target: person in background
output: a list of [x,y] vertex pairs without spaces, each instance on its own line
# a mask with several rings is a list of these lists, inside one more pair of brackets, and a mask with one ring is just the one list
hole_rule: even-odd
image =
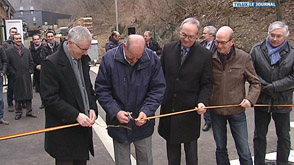
[[42,41],[43,46],[46,46],[47,42],[46,38],[43,38]]
[[198,20],[194,18],[187,18],[181,23],[180,30],[180,40],[169,43],[164,45],[161,58],[161,62],[167,85],[163,102],[161,106],[160,114],[164,114],[181,111],[189,109],[198,108],[197,112],[187,113],[159,119],[158,133],[166,140],[167,156],[169,165],[180,165],[181,159],[181,144],[184,144],[185,156],[187,165],[198,165],[198,147],[197,142],[200,135],[201,115],[205,113],[205,105],[207,105],[212,91],[212,53],[196,42],[199,37],[198,31],[200,24]]
[[68,41],[64,41],[60,46],[57,52],[54,53],[42,61],[40,90],[41,98],[45,107],[45,127],[47,128],[69,124],[79,123],[79,126],[69,128],[45,133],[45,149],[47,153],[55,159],[55,165],[86,165],[89,158],[89,152],[94,156],[92,133],[92,126],[95,122],[98,111],[94,90],[93,90],[89,74],[90,68],[88,64],[90,58],[87,54],[91,44],[92,36],[87,27],[77,26],[69,30]]
[[[13,90],[14,88],[13,84],[14,84],[13,76],[10,75],[6,73],[8,82],[7,85],[8,89],[7,87],[7,97],[8,111],[10,112],[14,112],[14,106],[13,102],[14,98]],[[14,46],[13,39],[13,35],[17,33],[17,28],[15,27],[13,27],[9,29],[9,36],[8,40],[4,41],[3,43],[3,47],[6,52],[8,49],[13,47]],[[10,55],[6,53],[6,56],[8,56]]]
[[22,43],[22,38],[20,33],[17,33],[13,35],[13,41],[14,45],[13,47],[8,49],[7,52],[8,64],[7,71],[9,75],[13,76],[14,84],[13,83],[14,88],[14,92],[15,108],[16,109],[15,116],[15,120],[19,120],[22,116],[22,113],[23,103],[26,107],[26,116],[35,118],[37,117],[32,111],[32,102],[33,94],[32,89],[31,74],[33,73],[34,63],[30,52],[29,49],[25,48],[23,44]]
[[[39,34],[34,34],[32,37],[33,41],[33,45],[29,48],[33,59],[33,61],[35,65],[34,69],[33,80],[35,88],[35,92],[38,93],[40,92],[40,78],[41,62],[43,59],[41,57],[41,52],[43,49],[43,44],[41,43],[41,39]],[[40,107],[40,109],[42,109],[44,108],[43,103],[42,103]]]
[[[216,28],[212,26],[205,26],[203,32],[203,41],[199,44],[205,47],[207,49],[213,52],[213,54],[216,50],[215,41]],[[206,113],[204,115],[205,124],[204,125],[202,128],[203,131],[208,131],[211,127],[211,123],[210,110],[206,110]]]
[[[133,143],[135,147],[136,157],[137,164],[153,165],[152,146],[152,136],[154,129],[155,120],[143,120],[148,116],[154,116],[156,111],[161,103],[165,89],[165,82],[160,61],[157,55],[151,50],[145,48],[145,42],[143,37],[139,35],[134,34],[128,36],[126,43],[119,46],[108,51],[103,57],[96,80],[95,86],[97,98],[101,106],[106,112],[106,123],[115,127],[108,127],[108,133],[113,139],[115,159],[115,165],[131,165],[130,152],[130,144]],[[129,130],[125,128],[129,126]]]
[[[288,26],[283,22],[277,21],[270,24],[268,28],[268,35],[264,41],[257,44],[253,47],[250,54],[251,54],[254,66],[262,86],[261,94],[257,102],[258,104],[281,105],[293,104],[294,78],[294,49],[290,44],[287,39],[289,32]],[[277,165],[288,165],[289,163],[288,159],[291,147],[290,138],[290,113],[293,109],[290,107],[282,107],[271,106],[267,107],[255,107],[255,128],[253,141],[254,153],[254,161],[255,165],[265,165],[265,159],[267,141],[266,137],[268,130],[269,123],[271,122],[271,118],[274,120],[277,138],[277,152],[276,161]]]
[[152,32],[150,31],[145,31],[144,34],[144,38],[146,43],[146,47],[154,51],[158,56],[161,55],[162,50],[158,43],[152,38]]
[[4,120],[3,116],[4,118],[4,109],[3,92],[3,77],[5,72],[6,74],[7,64],[7,57],[4,49],[1,45],[0,48],[0,124],[9,125],[9,122],[5,120]]
[[116,31],[113,31],[111,35],[109,36],[109,40],[106,42],[105,47],[105,52],[106,52],[111,49],[117,47],[121,44],[120,39],[120,33]]
[[60,44],[56,41],[55,40],[55,35],[54,31],[50,30],[49,29],[46,33],[46,37],[47,43],[43,48],[42,52],[41,50],[41,55],[42,59],[44,59],[48,57],[50,55],[57,51],[58,48]]
[[[237,107],[211,109],[211,117],[213,134],[216,146],[216,150],[215,152],[217,165],[230,165],[227,148],[227,123],[229,123],[231,133],[235,143],[241,165],[253,165],[250,149],[249,150],[247,123],[245,111],[245,108],[249,108],[255,104],[258,98],[260,91],[260,83],[255,71],[250,55],[242,50],[235,48],[234,32],[229,26],[222,26],[217,32],[215,42],[217,50],[213,55],[213,91],[212,96],[209,102],[211,106],[222,105],[240,105]],[[250,84],[249,87],[248,94],[245,93],[245,84],[246,80]]]

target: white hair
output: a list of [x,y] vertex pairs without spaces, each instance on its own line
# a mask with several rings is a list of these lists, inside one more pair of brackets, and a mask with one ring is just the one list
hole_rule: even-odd
[[268,34],[269,34],[273,31],[277,29],[283,29],[285,33],[286,38],[289,34],[288,26],[283,22],[279,21],[274,21],[276,22],[271,23],[268,28]]

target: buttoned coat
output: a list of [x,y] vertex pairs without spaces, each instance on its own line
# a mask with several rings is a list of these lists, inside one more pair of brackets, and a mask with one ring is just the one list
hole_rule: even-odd
[[[63,46],[60,46],[57,52],[54,53],[46,59],[42,61],[41,78],[41,89],[40,94],[45,107],[45,126],[46,128],[63,125],[77,123],[76,119],[80,113],[84,113],[84,105],[80,89],[69,60],[64,51]],[[94,154],[92,136],[92,129],[86,127],[77,126],[69,128],[56,131],[46,132],[45,135],[45,149],[53,158],[61,160],[85,160],[89,159],[89,150],[93,156]],[[89,73],[90,69],[88,63],[91,59],[87,56],[83,56],[81,59],[85,85],[89,100],[90,109],[94,109],[97,115],[97,109],[96,100],[92,86]]]
[[23,46],[21,48],[21,55],[19,55],[17,46],[13,46],[13,47],[8,49],[6,53],[7,55],[8,63],[7,70],[8,74],[13,76],[14,78],[14,86],[13,84],[14,90],[14,99],[17,101],[27,100],[31,100],[33,97],[32,89],[31,74],[33,73],[34,63],[31,54],[29,50]]
[[[162,65],[167,84],[165,94],[160,113],[163,114],[196,108],[199,102],[207,105],[212,91],[212,53],[208,50],[196,42],[190,49],[185,60],[182,65],[180,56],[181,52],[181,41],[175,41],[165,45],[163,49],[161,60]],[[177,115],[169,117],[164,117],[159,120],[159,134],[170,143],[181,143],[196,140],[200,134],[201,116],[196,112],[189,113]]]
[[108,125],[115,125],[117,126],[121,125],[131,127],[132,131],[122,127],[112,127],[108,128],[108,134],[115,140],[119,142],[131,142],[143,139],[152,135],[154,131],[155,120],[150,120],[141,126],[137,126],[134,121],[131,121],[127,124],[122,124],[117,120],[116,116],[119,111],[122,110],[132,113],[133,118],[137,118],[140,112],[144,112],[148,116],[154,116],[156,111],[160,105],[162,101],[165,89],[165,80],[163,74],[159,57],[149,49],[145,49],[141,57],[134,66],[130,66],[124,58],[123,45],[121,45],[116,48],[109,50],[103,57],[95,83],[95,87],[97,98],[100,104],[106,112],[106,121]]

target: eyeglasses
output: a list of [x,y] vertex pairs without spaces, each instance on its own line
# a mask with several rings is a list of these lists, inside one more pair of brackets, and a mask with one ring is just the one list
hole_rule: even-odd
[[231,39],[227,41],[219,41],[215,40],[215,44],[219,44],[224,45],[231,41],[233,39]]
[[182,32],[180,32],[180,36],[184,38],[188,38],[189,40],[193,40],[197,39],[197,37],[192,35],[188,35]]
[[87,49],[82,49],[79,45],[74,42],[73,42],[80,50],[85,51],[89,50],[91,47],[91,46]]

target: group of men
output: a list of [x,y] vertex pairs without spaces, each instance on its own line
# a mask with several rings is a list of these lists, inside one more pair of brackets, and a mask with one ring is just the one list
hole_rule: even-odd
[[[8,50],[14,56],[8,57],[8,67],[28,63],[20,70],[16,67],[11,67],[10,75],[22,75],[19,79],[24,85],[33,69],[40,71],[40,93],[45,109],[45,128],[68,124],[79,123],[79,126],[45,133],[45,150],[54,158],[57,165],[85,165],[89,159],[89,152],[94,155],[91,126],[95,123],[98,112],[96,99],[105,111],[108,128],[108,133],[113,139],[115,159],[115,164],[120,165],[131,164],[130,153],[130,145],[134,143],[137,164],[153,165],[152,148],[152,135],[154,131],[155,120],[147,118],[153,116],[160,105],[160,114],[167,114],[195,108],[198,112],[193,112],[161,118],[159,120],[158,132],[166,141],[168,165],[179,165],[181,161],[181,145],[184,145],[186,164],[191,165],[198,165],[198,159],[197,142],[200,135],[201,115],[206,113],[206,106],[229,105],[236,105],[232,107],[227,107],[211,109],[203,131],[207,131],[211,126],[216,146],[215,156],[217,164],[222,165],[230,164],[227,149],[227,122],[229,124],[239,157],[241,165],[253,164],[248,143],[247,123],[245,109],[253,106],[257,103],[269,105],[262,107],[255,107],[254,160],[255,165],[265,165],[266,141],[266,136],[271,117],[274,119],[278,138],[277,149],[277,164],[283,165],[288,163],[288,158],[290,151],[290,116],[291,108],[270,105],[291,104],[293,99],[294,79],[294,49],[287,40],[289,33],[288,27],[285,23],[277,21],[270,24],[266,40],[254,46],[249,54],[235,47],[234,30],[226,25],[216,30],[213,26],[204,27],[203,36],[205,40],[202,44],[196,43],[199,36],[200,22],[194,18],[187,18],[181,23],[179,31],[179,40],[165,44],[161,52],[160,59],[157,51],[148,48],[151,44],[149,31],[145,32],[144,37],[136,34],[129,35],[124,43],[118,44],[107,51],[103,57],[95,83],[95,91],[91,83],[88,63],[91,59],[87,56],[91,43],[92,36],[87,28],[79,26],[74,27],[69,31],[68,40],[61,43],[56,52],[50,55],[40,56],[41,63],[34,64],[30,52],[23,48],[19,41],[21,36],[16,33],[13,37],[15,49]],[[16,105],[18,100],[31,100],[31,93],[26,95],[15,96]],[[55,42],[48,45],[48,50],[54,51]],[[245,82],[249,82],[249,90],[245,92]],[[36,41],[36,45],[31,50],[37,51],[39,47]],[[119,33],[115,33],[112,38],[120,38]],[[14,60],[21,57],[27,62]],[[31,111],[27,110],[27,115],[32,115]],[[35,35],[33,40],[39,40]],[[20,114],[17,108],[16,115]]]
[[[0,123],[8,126],[9,122],[3,119],[4,108],[3,97],[3,78],[4,72],[7,76],[8,84],[7,94],[8,112],[15,112],[15,120],[19,120],[22,116],[22,109],[25,108],[26,110],[26,116],[35,118],[37,117],[32,110],[33,86],[34,85],[36,92],[40,92],[40,79],[41,61],[49,55],[57,50],[58,44],[54,39],[54,31],[47,31],[46,35],[47,39],[47,43],[45,44],[41,43],[40,35],[36,34],[32,36],[32,43],[29,49],[24,47],[21,34],[17,32],[17,28],[13,27],[9,29],[9,39],[5,41],[1,47],[1,51],[0,55],[1,59],[1,77],[0,81],[2,82],[0,87],[1,91],[0,112]],[[31,74],[34,74],[33,78],[34,84],[31,81]],[[51,43],[54,43],[54,45],[50,47]],[[13,101],[16,103],[14,107]],[[43,108],[42,106],[39,108]]]

